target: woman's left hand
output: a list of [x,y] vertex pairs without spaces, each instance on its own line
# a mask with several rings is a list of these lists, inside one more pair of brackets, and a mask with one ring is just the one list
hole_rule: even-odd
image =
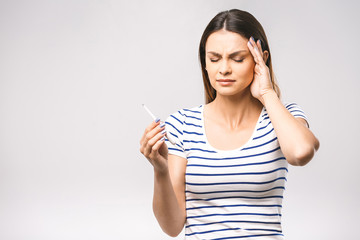
[[263,103],[263,95],[271,91],[274,91],[273,88],[271,80],[269,68],[268,67],[265,63],[264,58],[264,53],[265,55],[265,60],[267,60],[268,55],[268,51],[262,51],[262,48],[259,39],[256,43],[252,37],[251,37],[248,43],[247,44],[250,51],[253,56],[255,62],[254,73],[253,81],[250,87],[251,92],[253,96]]

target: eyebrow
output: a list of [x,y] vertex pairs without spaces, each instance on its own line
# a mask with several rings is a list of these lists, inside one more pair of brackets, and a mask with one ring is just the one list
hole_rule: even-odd
[[[229,55],[229,57],[233,57],[237,55],[242,52],[247,52],[247,50],[240,50],[235,52],[234,52]],[[206,52],[209,53],[210,53],[218,57],[221,57],[221,54],[211,51]]]

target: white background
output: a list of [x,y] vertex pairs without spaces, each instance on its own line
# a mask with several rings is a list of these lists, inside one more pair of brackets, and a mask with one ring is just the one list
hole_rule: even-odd
[[304,109],[310,121],[311,128],[321,143],[320,151],[306,167],[290,167],[283,205],[283,230],[287,240],[313,239],[320,240],[355,239],[358,231],[360,210],[359,105],[359,39],[360,5],[355,1],[259,1],[217,1],[213,0],[181,1],[158,0],[146,1],[117,1],[113,0],[95,1],[9,1],[0,0],[0,239],[22,240],[83,239],[170,239],[159,227],[152,213],[153,172],[151,166],[139,151],[139,140],[144,129],[152,120],[140,106],[144,102],[155,114],[163,119],[180,108],[197,106],[204,103],[202,80],[197,54],[200,37],[208,22],[220,11],[236,8],[249,11],[262,23],[269,41],[275,72],[285,101],[295,101]]

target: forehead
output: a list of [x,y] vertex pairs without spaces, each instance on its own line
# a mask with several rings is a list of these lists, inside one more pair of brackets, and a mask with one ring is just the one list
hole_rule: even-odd
[[210,34],[210,35],[207,40],[205,47],[206,51],[214,51],[220,53],[227,52],[231,52],[241,50],[248,50],[247,44],[248,40],[242,36],[240,34],[224,30],[220,30]]

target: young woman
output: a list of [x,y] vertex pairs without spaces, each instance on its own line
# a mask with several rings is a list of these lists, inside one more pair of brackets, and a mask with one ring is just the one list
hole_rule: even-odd
[[[207,26],[201,38],[199,53],[206,96],[206,104],[189,109],[183,109],[169,116],[164,124],[158,119],[147,127],[140,141],[140,150],[154,167],[154,190],[153,207],[154,213],[163,231],[171,236],[177,236],[185,226],[185,239],[284,239],[281,228],[281,208],[288,163],[297,166],[303,166],[311,160],[320,143],[309,129],[305,114],[296,103],[282,104],[279,98],[280,93],[274,79],[269,46],[264,30],[258,21],[248,12],[234,9],[217,14]],[[165,137],[166,132],[177,144],[171,144]]]

